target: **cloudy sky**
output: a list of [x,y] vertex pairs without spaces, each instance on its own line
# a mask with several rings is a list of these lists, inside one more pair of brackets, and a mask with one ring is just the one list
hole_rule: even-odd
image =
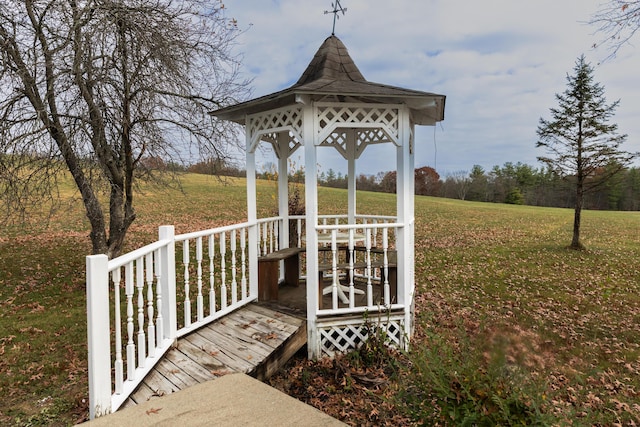
[[[434,166],[442,176],[460,171],[469,171],[475,163],[486,169],[509,162],[520,162],[539,167],[536,157],[545,153],[535,147],[539,117],[549,118],[549,108],[557,106],[555,94],[565,91],[567,73],[572,74],[577,59],[582,53],[595,68],[595,80],[605,86],[607,102],[621,100],[613,122],[618,123],[620,132],[629,135],[623,149],[640,152],[640,52],[636,46],[627,46],[613,59],[598,65],[609,51],[590,48],[602,38],[587,22],[606,0],[485,0],[481,1],[413,0],[340,0],[347,12],[337,20],[335,33],[347,47],[366,80],[446,95],[445,120],[435,127],[418,127],[416,166]],[[295,83],[332,29],[333,14],[325,15],[323,11],[330,9],[332,0],[225,0],[226,15],[237,19],[240,28],[245,30],[236,49],[244,55],[244,73],[253,80],[254,97],[272,93]],[[358,173],[372,174],[393,169],[385,152],[371,150],[358,165]],[[320,168],[346,171],[346,165],[328,156]],[[640,46],[640,34],[633,42]]]

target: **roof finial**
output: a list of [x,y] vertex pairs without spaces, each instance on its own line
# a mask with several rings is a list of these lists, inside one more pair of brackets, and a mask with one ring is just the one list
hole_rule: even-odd
[[340,3],[340,0],[336,0],[335,4],[331,2],[331,5],[333,9],[332,11],[326,11],[325,9],[324,14],[334,13],[332,35],[335,35],[335,29],[336,19],[340,19],[338,14],[340,11],[344,15],[347,10],[347,8],[343,8]]

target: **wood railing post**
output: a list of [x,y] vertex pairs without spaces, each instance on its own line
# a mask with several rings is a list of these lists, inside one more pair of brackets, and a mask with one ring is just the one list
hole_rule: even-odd
[[161,262],[161,286],[163,298],[162,313],[164,326],[163,337],[175,341],[177,336],[177,315],[176,292],[176,277],[175,254],[175,231],[174,226],[159,226],[159,240],[170,240],[170,243],[165,246],[160,252]]
[[103,254],[86,256],[87,319],[88,349],[89,409],[90,413],[90,419],[111,413],[111,361],[110,350],[109,287],[108,257]]

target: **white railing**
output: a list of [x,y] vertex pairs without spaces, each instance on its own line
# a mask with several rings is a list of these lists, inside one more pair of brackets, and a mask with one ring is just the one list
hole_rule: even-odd
[[254,254],[262,255],[279,249],[278,236],[281,218],[261,219],[255,226],[245,223],[175,236],[173,226],[160,227],[158,241],[112,260],[105,255],[88,256],[86,261],[90,407],[90,418],[116,411],[126,400],[166,351],[174,344],[176,339],[225,315],[257,298],[257,284],[250,281],[250,271],[257,271],[257,256],[250,257],[249,235],[254,229],[257,243]]
[[[372,230],[377,231],[372,233],[372,245],[376,247],[381,236],[379,225],[392,224],[396,222],[396,218],[392,216],[372,215],[355,215],[356,224],[363,225],[372,225]],[[303,247],[305,240],[305,215],[293,215],[289,217],[291,223],[296,225],[295,229],[294,240],[290,240],[299,247]],[[348,215],[319,215],[318,220],[320,226],[324,227],[330,225],[348,225]],[[322,232],[327,234],[327,228]]]
[[176,265],[176,276],[178,297],[177,302],[177,311],[182,314],[178,319],[178,328],[176,337],[180,337],[213,321],[244,305],[257,297],[257,292],[250,292],[249,282],[250,260],[248,256],[248,237],[251,226],[248,222],[234,225],[175,236],[177,254]]
[[413,262],[412,222],[407,226],[394,217],[357,215],[350,225],[347,216],[321,216],[315,229],[318,246],[318,279],[313,281],[323,290],[316,297],[308,292],[307,312],[309,336],[307,345],[310,357],[332,356],[337,353],[353,350],[366,341],[372,329],[383,329],[388,344],[407,350],[413,324],[411,311],[413,296],[413,273],[408,261]]
[[86,260],[87,282],[88,354],[90,417],[100,416],[117,410],[164,353],[172,344],[176,336],[175,307],[175,263],[173,233],[173,227],[161,228],[159,241],[109,261],[106,255],[88,256]]
[[279,237],[282,224],[282,217],[273,217],[271,218],[260,219],[257,221],[258,225],[258,256],[262,256],[280,249]]
[[[316,230],[319,248],[318,255],[318,280],[324,295],[331,294],[331,306],[327,307],[320,303],[317,314],[321,316],[360,313],[367,311],[378,310],[382,307],[389,309],[401,309],[403,305],[398,304],[397,267],[397,258],[396,237],[403,224],[396,222],[396,217],[376,215],[355,215],[355,224],[349,224],[348,215],[319,215]],[[306,240],[305,216],[289,216],[290,224],[295,224],[293,239],[289,239],[298,246],[303,247]],[[306,271],[306,263],[303,262],[302,271]],[[321,282],[331,281],[329,287]]]
[[[258,294],[257,271],[258,258],[282,247],[283,220],[280,216],[259,220],[254,224],[244,223],[174,236],[174,226],[159,227],[159,241],[111,260],[104,255],[88,256],[86,260],[87,286],[89,389],[91,418],[116,411],[178,338],[223,316],[256,299]],[[347,216],[322,216],[316,230],[318,243],[326,245],[317,252],[329,257],[329,266],[322,260],[321,287],[323,279],[332,280],[325,292],[331,293],[331,306],[308,310],[309,317],[351,314],[375,310],[382,306],[389,310],[402,309],[408,306],[400,296],[402,285],[393,282],[398,265],[395,259],[397,234],[403,226],[392,217],[374,216],[356,216],[356,224],[348,224]],[[305,244],[305,217],[291,216],[288,224],[294,224],[289,240],[301,248]]]
[[[324,295],[331,294],[331,307],[325,307],[320,303],[318,312],[319,316],[361,313],[368,311],[377,311],[381,307],[388,309],[401,309],[403,305],[398,304],[397,261],[396,238],[397,232],[404,224],[377,222],[351,225],[323,225],[316,227],[318,244],[326,246],[319,248],[319,279]],[[327,287],[326,280],[330,282]]]

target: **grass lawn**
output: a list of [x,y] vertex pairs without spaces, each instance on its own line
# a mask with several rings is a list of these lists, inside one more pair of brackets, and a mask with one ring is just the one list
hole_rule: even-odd
[[[519,414],[538,412],[540,420],[551,424],[602,425],[640,424],[640,212],[583,212],[582,236],[587,251],[568,251],[573,214],[570,210],[465,202],[438,198],[416,197],[416,335],[412,351],[396,383],[388,388],[404,403],[393,403],[393,410],[415,423],[428,419],[446,425],[456,425],[483,412],[506,411],[506,420],[518,420]],[[62,191],[69,198],[49,221],[34,216],[27,227],[0,227],[0,425],[69,425],[87,417],[86,317],[84,279],[84,258],[89,252],[88,225],[73,191]],[[128,235],[127,251],[155,240],[159,224],[174,224],[179,233],[239,222],[246,218],[244,180],[236,179],[220,180],[205,175],[187,175],[180,191],[148,188],[136,198],[138,216]],[[395,195],[361,192],[358,196],[359,213],[394,214]],[[346,213],[347,198],[344,190],[320,189],[319,199],[324,213]],[[276,207],[274,182],[258,182],[259,216],[272,215]],[[374,417],[371,424],[384,424]]]

